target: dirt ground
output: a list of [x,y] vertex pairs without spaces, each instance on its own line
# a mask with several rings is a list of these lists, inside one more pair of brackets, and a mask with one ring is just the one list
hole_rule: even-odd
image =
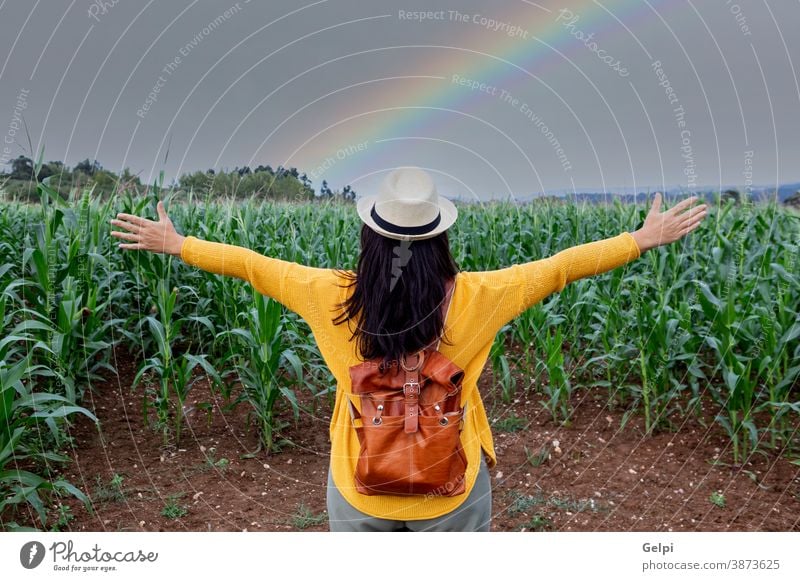
[[[577,390],[575,419],[570,427],[558,427],[536,399],[506,405],[491,395],[491,370],[488,364],[479,385],[490,418],[523,417],[521,429],[493,427],[498,464],[491,472],[493,491],[493,531],[800,531],[800,467],[774,454],[755,454],[745,466],[732,466],[730,443],[713,420],[713,410],[705,410],[707,427],[688,418],[677,432],[664,432],[645,438],[642,414],[635,414],[620,431],[623,410],[607,410],[605,389]],[[142,425],[142,389],[130,390],[137,364],[120,348],[111,362],[120,371],[118,376],[107,373],[108,382],[87,393],[83,404],[103,422],[100,430],[80,414],[69,433],[74,437],[73,462],[64,468],[63,475],[92,498],[94,515],[73,498],[67,501],[72,518],[62,518],[61,531],[298,531],[326,531],[326,484],[330,445],[328,441],[329,410],[326,398],[318,402],[316,418],[302,413],[299,426],[292,425],[281,434],[295,443],[276,454],[241,460],[240,455],[257,449],[256,429],[246,427],[247,403],[227,412],[221,397],[211,393],[207,381],[199,381],[189,394],[189,403],[212,402],[211,423],[202,409],[190,414],[179,448],[162,446],[162,435]],[[544,460],[535,467],[524,450]],[[31,520],[21,513],[14,520],[30,526]],[[311,395],[301,394],[299,401],[308,404]],[[49,513],[52,522],[59,518],[55,509]],[[292,419],[288,409],[281,416]]]

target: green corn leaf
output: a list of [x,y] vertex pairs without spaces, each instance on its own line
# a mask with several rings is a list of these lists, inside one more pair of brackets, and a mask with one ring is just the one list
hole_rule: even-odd
[[76,413],[80,413],[88,417],[98,423],[98,419],[88,410],[80,406],[63,406],[55,409],[35,412],[30,417],[56,418],[63,417]]
[[791,327],[786,331],[782,337],[780,343],[785,344],[796,339],[800,336],[800,320]]

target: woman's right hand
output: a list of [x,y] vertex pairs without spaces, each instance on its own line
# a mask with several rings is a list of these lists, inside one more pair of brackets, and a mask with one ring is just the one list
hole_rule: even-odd
[[132,242],[119,244],[120,248],[130,250],[145,250],[153,252],[180,256],[181,248],[185,237],[177,233],[171,221],[164,210],[163,201],[158,201],[157,208],[160,220],[156,222],[140,217],[122,213],[118,214],[116,220],[111,220],[111,224],[128,230],[128,232],[120,232],[112,231],[110,235]]
[[671,208],[661,213],[661,193],[656,191],[653,203],[641,228],[632,233],[642,253],[651,248],[675,242],[698,227],[707,213],[707,205],[703,204],[689,208],[691,204],[697,200],[697,196],[692,196],[681,201]]

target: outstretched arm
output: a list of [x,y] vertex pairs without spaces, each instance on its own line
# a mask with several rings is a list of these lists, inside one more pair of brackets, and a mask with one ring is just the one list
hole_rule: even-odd
[[164,210],[163,203],[159,201],[157,207],[159,215],[158,222],[127,214],[120,214],[110,223],[129,231],[119,232],[112,231],[111,235],[131,242],[120,244],[120,248],[132,250],[144,250],[177,256],[190,265],[212,273],[236,277],[251,283],[257,291],[276,300],[302,317],[311,324],[315,305],[311,282],[325,270],[262,255],[254,251],[238,246],[201,240],[193,236],[182,236],[176,232],[172,223]]
[[551,294],[562,290],[569,283],[582,278],[603,273],[623,265],[639,257],[651,248],[676,241],[698,227],[706,213],[706,205],[702,204],[682,213],[697,197],[693,196],[681,201],[669,210],[660,213],[661,195],[656,192],[653,204],[642,227],[634,232],[624,232],[614,237],[573,246],[546,258],[491,271],[467,273],[469,276],[480,277],[483,287],[496,294],[495,300],[488,300],[494,310],[494,320],[502,325]]
[[521,312],[555,292],[561,291],[568,284],[578,279],[603,273],[623,265],[639,257],[649,249],[676,241],[698,227],[706,214],[707,205],[702,204],[685,211],[698,196],[692,196],[683,200],[668,210],[661,212],[661,194],[657,192],[652,205],[641,228],[633,232],[624,232],[614,237],[579,245],[563,250],[548,258],[516,266],[524,280]]
[[568,284],[579,279],[600,274],[621,266],[641,256],[642,250],[638,245],[634,236],[629,232],[624,232],[614,237],[573,246],[546,258],[513,266],[521,282],[522,302],[518,309],[520,313],[555,292],[560,292]]

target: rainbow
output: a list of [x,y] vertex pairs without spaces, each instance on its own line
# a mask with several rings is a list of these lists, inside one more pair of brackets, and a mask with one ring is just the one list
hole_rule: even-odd
[[[337,163],[316,182],[324,179],[333,184],[332,177],[357,176],[398,166],[397,159],[379,159],[380,152],[386,148],[374,143],[376,139],[420,135],[423,128],[426,134],[434,134],[452,120],[451,115],[430,107],[469,111],[472,104],[488,97],[451,81],[453,73],[506,90],[514,96],[520,86],[534,81],[519,68],[541,78],[556,67],[568,66],[560,52],[567,56],[590,50],[564,28],[563,8],[580,17],[575,26],[586,33],[593,33],[599,44],[610,37],[603,32],[620,30],[618,19],[633,30],[645,18],[659,18],[653,11],[671,4],[666,0],[617,0],[580,0],[568,3],[545,0],[537,2],[519,0],[517,9],[506,15],[496,14],[494,5],[491,15],[496,21],[518,26],[527,31],[527,38],[489,29],[473,22],[447,22],[448,26],[462,26],[464,41],[411,45],[419,48],[388,48],[409,59],[415,50],[422,56],[408,66],[406,74],[439,76],[443,79],[407,79],[381,81],[360,86],[351,101],[353,105],[329,117],[333,122],[348,119],[328,131],[347,133],[347,142],[320,134],[297,152],[297,157],[309,162],[305,167],[315,167],[339,148],[358,143],[368,142],[370,146],[344,163]],[[494,42],[476,49],[474,39],[488,37]],[[369,110],[397,108],[374,114],[363,114]],[[384,117],[384,121],[376,122],[376,116]],[[433,23],[412,23],[416,26]]]

